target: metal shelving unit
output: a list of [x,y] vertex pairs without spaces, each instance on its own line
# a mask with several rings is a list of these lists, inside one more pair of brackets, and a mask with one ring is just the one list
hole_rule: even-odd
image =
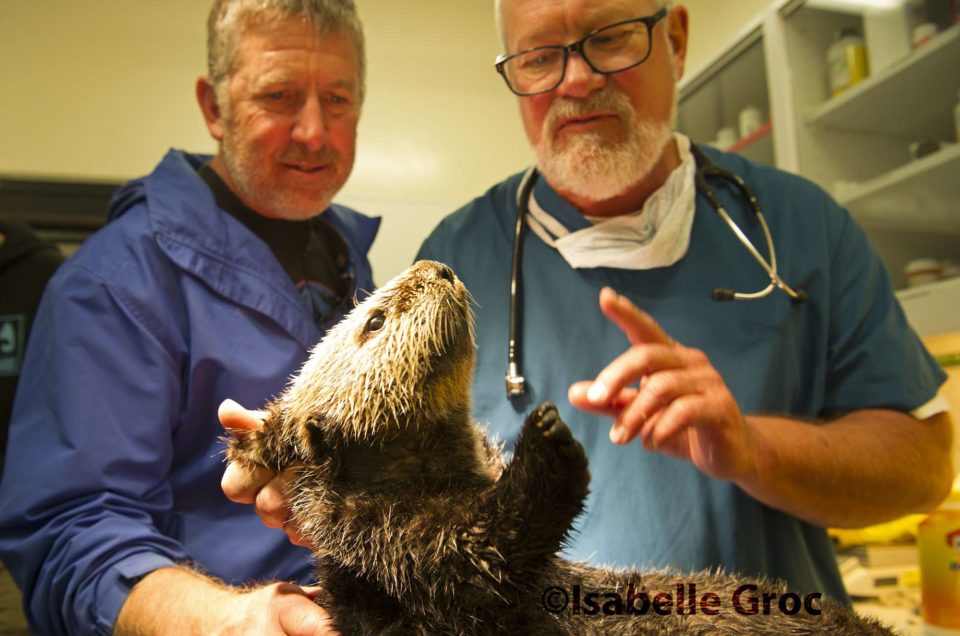
[[[858,13],[830,0],[780,0],[744,29],[717,57],[681,84],[678,127],[698,141],[709,141],[718,126],[736,126],[735,112],[748,104],[761,105],[772,122],[769,132],[733,144],[729,149],[809,178],[836,197],[867,231],[898,288],[905,286],[904,265],[915,257],[960,258],[960,145],[955,143],[952,112],[960,84],[960,23],[946,28],[926,44],[912,51],[905,41],[889,48],[878,72],[835,97],[829,94],[825,53],[839,28],[854,27],[867,35],[868,44],[880,45],[891,32],[888,19],[881,33],[877,14]],[[942,149],[919,159],[911,159],[910,145],[923,139],[939,142]]]
[[918,136],[948,139],[952,137],[947,117],[930,117],[930,110],[923,108],[920,99],[927,104],[955,104],[960,87],[960,72],[955,65],[960,59],[960,24],[938,35],[930,42],[895,64],[835,97],[822,103],[804,118],[805,125],[833,128],[916,140]]

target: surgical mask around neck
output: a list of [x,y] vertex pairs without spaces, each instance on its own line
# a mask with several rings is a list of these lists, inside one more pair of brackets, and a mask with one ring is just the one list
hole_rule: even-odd
[[527,220],[532,231],[546,243],[556,248],[572,268],[608,267],[632,270],[641,270],[672,266],[687,253],[695,208],[695,162],[690,150],[690,140],[683,135],[674,134],[681,160],[680,164],[668,177],[667,181],[646,200],[642,209],[631,213],[609,218],[585,217],[593,224],[589,227],[572,232],[540,206],[535,197],[531,194]]

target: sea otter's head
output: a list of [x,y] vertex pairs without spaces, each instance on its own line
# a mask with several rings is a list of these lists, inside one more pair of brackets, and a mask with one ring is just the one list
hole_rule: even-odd
[[419,261],[371,295],[328,332],[272,409],[306,446],[306,456],[318,430],[326,441],[377,443],[410,426],[423,426],[456,418],[469,418],[470,390],[474,360],[474,319],[469,292],[447,265],[431,261]]

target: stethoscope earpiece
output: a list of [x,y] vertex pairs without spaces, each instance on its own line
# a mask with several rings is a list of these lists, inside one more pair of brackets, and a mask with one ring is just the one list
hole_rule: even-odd
[[730,301],[735,300],[735,293],[731,290],[723,288],[714,288],[712,291],[712,296],[713,300],[718,301]]

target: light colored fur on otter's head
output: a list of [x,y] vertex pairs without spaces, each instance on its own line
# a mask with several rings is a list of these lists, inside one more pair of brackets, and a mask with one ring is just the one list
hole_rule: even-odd
[[304,366],[271,409],[302,435],[302,442],[309,447],[309,424],[317,423],[346,441],[364,441],[399,427],[470,415],[470,389],[475,353],[474,319],[468,290],[445,264],[420,260],[360,303],[316,345]]

